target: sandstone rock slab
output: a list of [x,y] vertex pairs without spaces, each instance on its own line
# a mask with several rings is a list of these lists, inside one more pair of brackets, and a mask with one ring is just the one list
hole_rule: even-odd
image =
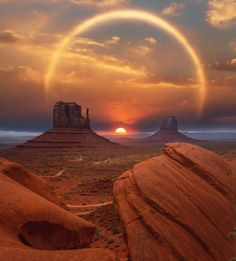
[[232,229],[234,224],[233,207],[233,193],[232,170],[222,158],[214,153],[195,145],[179,143],[166,144],[162,155],[147,160],[135,166],[130,170],[124,173],[114,184],[114,197],[126,234],[130,257],[132,261],[181,260],[228,260],[235,255],[236,244],[228,239],[228,234]]

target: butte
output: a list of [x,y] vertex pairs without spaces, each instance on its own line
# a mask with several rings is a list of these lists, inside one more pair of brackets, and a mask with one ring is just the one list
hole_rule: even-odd
[[82,114],[82,110],[81,106],[73,102],[65,102],[59,101],[54,105],[53,110],[53,127],[39,136],[35,138],[17,146],[17,148],[26,149],[53,149],[58,150],[58,149],[66,151],[71,150],[78,152],[94,152],[98,150],[106,150],[113,149],[119,147],[119,145],[110,141],[107,139],[97,134],[92,130],[90,124],[89,111],[88,107],[86,110],[86,114],[85,118]]

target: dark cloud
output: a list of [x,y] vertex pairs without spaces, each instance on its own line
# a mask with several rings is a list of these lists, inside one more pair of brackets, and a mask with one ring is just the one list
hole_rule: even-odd
[[215,70],[220,71],[224,71],[235,72],[236,70],[236,59],[232,59],[232,60],[225,63],[217,63],[210,65],[212,66],[209,66]]
[[6,30],[1,32],[0,33],[0,42],[4,43],[8,43],[13,44],[17,42],[18,40],[22,38],[22,36],[21,36],[15,32],[11,30]]
[[27,130],[27,125],[32,129],[40,129],[40,125],[45,126],[45,122],[47,122],[48,117],[51,106],[48,105],[44,97],[43,87],[41,78],[39,74],[31,68],[23,66],[17,66],[19,67],[1,68],[0,69],[0,129],[12,128],[13,129],[21,129],[25,127]]

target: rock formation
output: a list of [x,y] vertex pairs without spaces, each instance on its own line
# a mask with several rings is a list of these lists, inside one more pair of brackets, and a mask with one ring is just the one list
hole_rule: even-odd
[[[93,224],[67,211],[54,203],[59,201],[53,193],[41,179],[28,172],[18,165],[5,160],[0,159],[0,240],[0,261],[16,261],[32,260],[39,261],[43,260],[47,261],[52,260],[58,261],[67,260],[83,260],[90,261],[92,260],[111,261],[115,260],[113,253],[104,249],[79,249],[86,247],[92,239],[96,229]],[[20,177],[17,177],[18,172]]]
[[175,116],[168,116],[162,121],[161,125],[160,130],[153,135],[145,139],[145,141],[157,142],[162,143],[170,142],[185,141],[189,141],[193,140],[189,138],[188,137],[178,131],[178,125],[177,120]]
[[166,144],[162,156],[155,157],[138,164],[118,178],[113,187],[114,197],[126,235],[130,258],[134,261],[179,260],[194,260],[198,261],[229,260],[234,257],[236,246],[228,237],[229,232],[233,229],[234,222],[233,211],[233,191],[232,170],[222,158],[214,153],[195,145],[180,143]]
[[178,131],[178,127],[176,118],[174,117],[176,116],[170,116],[166,118],[162,121],[160,129],[160,131]]
[[33,192],[38,194],[42,197],[48,200],[61,207],[65,208],[65,205],[61,202],[60,202],[56,196],[56,195],[49,185],[41,178],[33,174],[28,171],[22,166],[19,164],[12,162],[2,158],[0,158],[0,173],[1,173],[7,176],[27,189],[28,189]]
[[33,148],[64,149],[68,149],[72,148],[76,149],[80,151],[88,151],[89,149],[106,148],[114,147],[118,146],[118,145],[101,136],[97,135],[90,127],[89,110],[87,107],[86,112],[86,117],[83,117],[81,113],[81,106],[77,104],[72,102],[66,103],[60,101],[54,105],[53,114],[53,128],[45,132],[41,135],[23,144],[18,145],[18,147],[23,148]]
[[86,111],[86,118],[82,116],[81,110],[81,106],[73,102],[69,102],[67,103],[60,101],[54,105],[53,112],[53,128],[71,128],[86,129],[90,129],[89,110],[87,107]]

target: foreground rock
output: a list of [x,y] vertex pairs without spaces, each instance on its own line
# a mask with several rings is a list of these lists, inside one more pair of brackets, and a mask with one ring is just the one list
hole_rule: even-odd
[[52,202],[61,207],[66,208],[64,204],[60,201],[59,201],[54,192],[48,184],[41,178],[28,171],[19,164],[12,162],[2,158],[0,158],[0,172],[26,188],[38,194],[42,197]]
[[53,192],[48,188],[46,183],[39,178],[28,172],[19,165],[0,159],[0,255],[0,261],[27,260],[94,260],[100,260],[111,261],[115,259],[112,253],[106,250],[98,249],[80,249],[89,245],[94,235],[96,228],[92,223],[80,218],[60,207],[60,203]]
[[114,184],[114,198],[125,230],[131,260],[139,261],[174,260],[215,260],[219,261],[228,260],[235,255],[235,243],[229,240],[227,236],[234,226],[233,211],[233,191],[232,172],[229,166],[216,154],[194,145],[180,143],[166,144],[162,155],[142,162],[123,174]]
[[175,116],[168,116],[162,121],[161,125],[160,130],[153,135],[145,139],[145,141],[154,142],[165,143],[170,142],[191,141],[193,140],[189,138],[180,132],[178,130],[178,124],[176,119]]

